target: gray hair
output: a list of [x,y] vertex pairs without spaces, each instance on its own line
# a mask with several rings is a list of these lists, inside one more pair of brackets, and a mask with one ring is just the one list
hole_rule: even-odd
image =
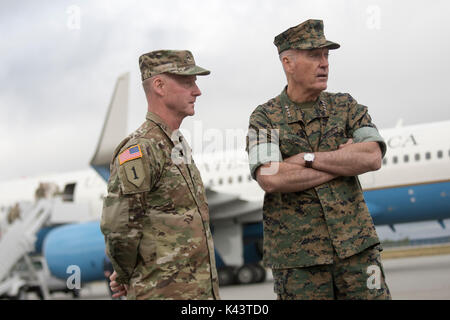
[[289,49],[280,53],[279,56],[280,62],[285,57],[294,57],[294,59],[296,59],[298,51],[297,49]]

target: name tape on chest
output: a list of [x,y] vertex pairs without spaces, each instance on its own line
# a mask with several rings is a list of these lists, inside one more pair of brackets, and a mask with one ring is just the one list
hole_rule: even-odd
[[135,145],[130,147],[121,153],[119,155],[119,160],[120,166],[128,161],[140,158],[142,158],[142,154],[141,149],[139,145]]

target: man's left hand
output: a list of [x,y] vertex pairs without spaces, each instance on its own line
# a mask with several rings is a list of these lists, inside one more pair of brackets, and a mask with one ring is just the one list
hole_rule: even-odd
[[116,293],[112,295],[112,298],[118,298],[122,296],[126,296],[128,291],[128,286],[126,285],[120,284],[115,281],[117,277],[117,274],[115,270],[112,275],[110,277],[110,287],[113,292],[115,292]]
[[339,145],[339,149],[342,149],[352,144],[353,144],[353,139],[350,138],[345,144],[343,144]]

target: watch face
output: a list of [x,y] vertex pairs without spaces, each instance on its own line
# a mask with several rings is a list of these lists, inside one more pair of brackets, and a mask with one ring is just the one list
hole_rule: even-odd
[[314,155],[310,153],[306,154],[305,153],[304,160],[307,161],[313,161],[314,159]]

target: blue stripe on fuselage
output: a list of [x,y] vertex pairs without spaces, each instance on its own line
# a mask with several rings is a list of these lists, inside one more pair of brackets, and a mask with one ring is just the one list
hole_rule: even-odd
[[369,191],[365,191],[364,194],[369,210],[376,225],[392,225],[398,223],[415,222],[429,220],[441,220],[450,218],[450,182],[435,183],[394,188],[389,188]]

